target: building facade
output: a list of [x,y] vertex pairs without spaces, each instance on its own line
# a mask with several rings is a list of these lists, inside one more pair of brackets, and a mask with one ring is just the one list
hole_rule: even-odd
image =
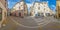
[[7,17],[7,2],[6,1],[8,0],[0,0],[0,28],[2,24],[6,19]]
[[17,4],[14,6],[12,11],[11,12],[13,15],[18,16],[24,16],[28,14],[27,6],[25,2],[24,4],[24,1],[20,1],[22,2],[15,3]]
[[53,13],[53,12],[48,6],[48,2],[35,2],[31,8],[31,13],[29,13],[33,16],[39,16],[44,15],[42,16],[52,15]]
[[56,17],[59,18],[60,18],[60,0],[55,1],[57,2],[56,5]]

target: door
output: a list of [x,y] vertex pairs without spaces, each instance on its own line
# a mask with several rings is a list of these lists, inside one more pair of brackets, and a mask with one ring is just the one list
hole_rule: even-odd
[[19,13],[19,16],[21,16],[21,13]]
[[2,8],[0,8],[0,22],[2,19]]

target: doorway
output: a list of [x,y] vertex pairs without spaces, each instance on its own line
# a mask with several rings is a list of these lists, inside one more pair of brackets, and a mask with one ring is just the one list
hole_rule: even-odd
[[2,19],[2,8],[0,8],[0,22]]

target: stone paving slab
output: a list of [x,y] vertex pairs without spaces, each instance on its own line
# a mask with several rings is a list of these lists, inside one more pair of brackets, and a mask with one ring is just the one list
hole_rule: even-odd
[[[52,22],[42,27],[41,26],[37,28],[28,28],[20,26],[15,23],[10,19],[6,21],[8,21],[8,22],[6,26],[1,28],[0,29],[1,30],[60,30],[60,23],[56,22]],[[22,20],[22,19],[21,18],[21,20]]]

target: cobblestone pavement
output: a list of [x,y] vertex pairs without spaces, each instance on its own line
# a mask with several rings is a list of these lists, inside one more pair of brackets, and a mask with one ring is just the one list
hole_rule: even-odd
[[59,21],[56,21],[58,20],[52,17],[43,17],[39,18],[31,17],[23,17],[25,18],[15,17],[12,16],[7,18],[9,19],[7,20],[8,22],[5,27],[0,28],[0,30],[60,30],[60,25]]

